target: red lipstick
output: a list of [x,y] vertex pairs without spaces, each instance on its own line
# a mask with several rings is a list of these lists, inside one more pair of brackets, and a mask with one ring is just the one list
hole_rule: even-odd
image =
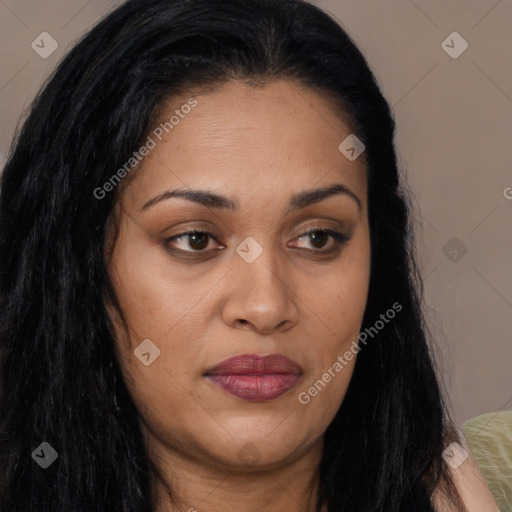
[[301,377],[303,370],[299,364],[289,358],[279,354],[273,354],[266,356],[261,356],[254,354],[243,354],[228,359],[205,372],[205,376],[213,383],[225,391],[248,401],[265,401],[277,398],[293,387]]

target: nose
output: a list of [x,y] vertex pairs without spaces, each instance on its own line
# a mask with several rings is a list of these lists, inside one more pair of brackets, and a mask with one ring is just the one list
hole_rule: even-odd
[[288,330],[298,323],[299,312],[297,306],[298,298],[294,292],[291,270],[287,269],[283,257],[278,261],[277,254],[265,246],[262,253],[253,262],[249,263],[237,255],[234,262],[234,268],[229,274],[228,296],[223,305],[222,316],[224,322],[231,327],[247,330],[253,330],[261,334],[268,334]]

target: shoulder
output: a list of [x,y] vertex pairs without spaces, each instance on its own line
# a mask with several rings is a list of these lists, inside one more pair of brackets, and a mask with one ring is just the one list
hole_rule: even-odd
[[[467,512],[500,512],[498,507],[491,493],[471,451],[467,444],[463,447],[457,443],[451,443],[454,445],[447,455],[451,460],[447,462],[453,482],[466,508]],[[451,503],[443,490],[439,489],[434,494],[433,501],[436,512],[455,512],[456,510]]]

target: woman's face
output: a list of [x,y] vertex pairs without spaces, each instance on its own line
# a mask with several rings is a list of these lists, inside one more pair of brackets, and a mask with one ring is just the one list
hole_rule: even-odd
[[[283,80],[258,88],[233,81],[211,92],[173,98],[159,123],[176,116],[165,131],[158,123],[150,134],[149,150],[123,193],[118,210],[120,229],[112,254],[109,271],[127,323],[127,332],[112,310],[123,373],[153,447],[163,452],[205,463],[227,466],[268,465],[284,464],[321,445],[323,434],[342,402],[353,371],[355,347],[367,299],[369,281],[370,251],[364,154],[350,161],[338,147],[351,133],[327,100],[316,92]],[[209,234],[184,235],[196,229]],[[186,192],[188,196],[172,195],[172,191]],[[348,241],[336,241],[338,233]]]

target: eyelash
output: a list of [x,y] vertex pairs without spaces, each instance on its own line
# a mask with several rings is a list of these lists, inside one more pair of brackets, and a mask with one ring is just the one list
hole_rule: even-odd
[[[217,243],[219,243],[211,232],[195,229],[165,238],[163,244],[168,251],[186,258],[197,258],[197,255],[201,255],[213,251],[199,250],[191,250],[189,251],[175,248],[170,246],[170,245],[174,240],[196,234],[206,235]],[[337,250],[347,242],[350,238],[350,236],[328,229],[312,228],[296,238],[301,239],[313,233],[325,233],[334,239],[334,247],[328,250],[316,249],[301,249],[320,255],[327,255]]]

